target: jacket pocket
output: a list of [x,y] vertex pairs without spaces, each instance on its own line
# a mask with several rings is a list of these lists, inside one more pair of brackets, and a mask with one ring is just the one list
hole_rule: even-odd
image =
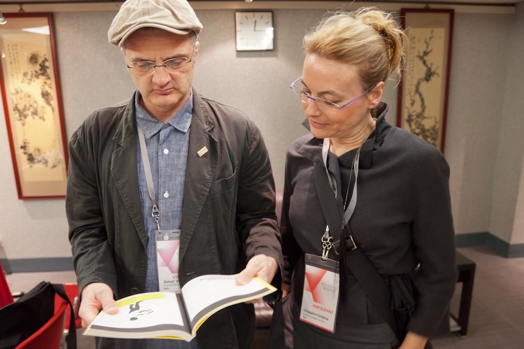
[[224,195],[229,192],[236,187],[237,179],[238,167],[234,168],[233,172],[230,176],[223,178],[221,178],[213,182],[210,189],[210,196],[223,195]]

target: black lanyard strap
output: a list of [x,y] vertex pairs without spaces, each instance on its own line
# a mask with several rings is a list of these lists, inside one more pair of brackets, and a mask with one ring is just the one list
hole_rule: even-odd
[[[345,243],[340,249],[340,253],[346,253],[346,264],[368,297],[391,328],[400,340],[403,338],[402,333],[404,332],[398,326],[394,312],[391,308],[391,293],[387,284],[360,248],[357,248],[350,232],[349,236],[343,240]],[[321,165],[315,163],[314,168],[314,173],[316,189],[320,202],[323,213],[331,232],[336,240],[340,240],[344,227],[342,224],[342,218],[334,196],[332,193],[327,175]]]

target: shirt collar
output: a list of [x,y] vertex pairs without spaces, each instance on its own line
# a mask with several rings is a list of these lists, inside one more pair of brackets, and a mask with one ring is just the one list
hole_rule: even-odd
[[[143,130],[144,134],[148,139],[157,133],[166,125],[149,114],[139,103],[140,97],[140,92],[135,93],[134,101],[136,113],[136,118],[138,126]],[[190,128],[193,110],[193,93],[191,88],[189,100],[183,105],[183,107],[166,123],[181,132],[186,133]]]

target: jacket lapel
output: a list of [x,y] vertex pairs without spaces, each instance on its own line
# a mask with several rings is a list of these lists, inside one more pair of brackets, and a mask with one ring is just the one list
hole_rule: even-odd
[[217,151],[217,142],[211,133],[215,125],[215,123],[211,116],[211,113],[193,88],[194,105],[189,138],[189,145],[182,211],[181,232],[180,241],[179,260],[182,261],[186,252],[197,222],[201,214],[205,202],[208,196],[211,185],[215,176],[218,158]]
[[[384,131],[391,127],[391,126],[384,121],[388,108],[387,103],[381,102],[373,112],[377,115],[376,128],[376,134],[372,140],[368,140],[363,146],[361,151],[360,158],[359,168],[367,169],[372,167],[372,163],[373,151],[380,147],[385,135]],[[323,139],[319,139],[312,137],[297,150],[299,154],[317,164],[323,164],[322,155],[322,149]],[[310,129],[308,120],[306,119],[301,123],[305,128]]]
[[311,135],[311,139],[305,143],[297,150],[299,154],[315,163],[323,164],[322,157],[322,145],[323,140],[315,138]]
[[116,187],[126,208],[143,245],[146,247],[148,239],[145,229],[143,219],[138,180],[137,161],[137,139],[134,102],[134,96],[130,101],[125,111],[119,126],[112,140],[117,143],[116,150],[112,153],[111,169],[111,173]]

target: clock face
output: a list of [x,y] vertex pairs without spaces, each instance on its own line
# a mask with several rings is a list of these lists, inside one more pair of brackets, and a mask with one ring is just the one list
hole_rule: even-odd
[[252,51],[273,50],[273,40],[274,36],[273,19],[273,13],[270,11],[262,12],[259,11],[255,12],[235,12],[236,24],[236,47],[237,51]]

